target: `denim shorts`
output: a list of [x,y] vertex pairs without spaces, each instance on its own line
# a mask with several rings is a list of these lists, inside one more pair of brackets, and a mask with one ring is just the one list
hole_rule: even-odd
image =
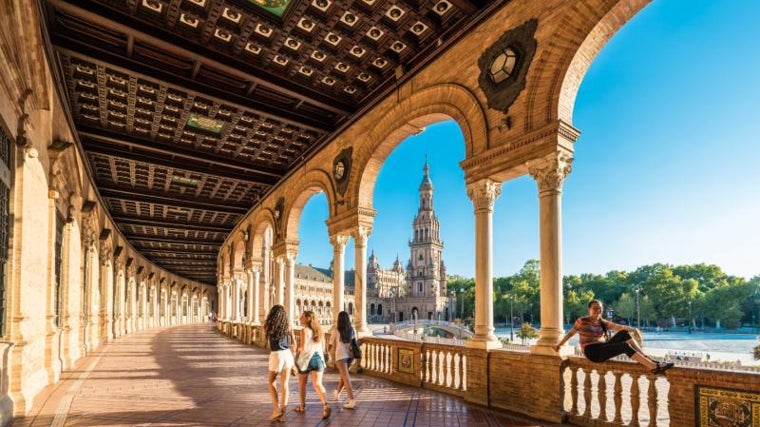
[[319,372],[323,372],[325,368],[325,363],[320,353],[315,352],[309,362],[305,370],[298,370],[302,374],[307,374],[313,371]]

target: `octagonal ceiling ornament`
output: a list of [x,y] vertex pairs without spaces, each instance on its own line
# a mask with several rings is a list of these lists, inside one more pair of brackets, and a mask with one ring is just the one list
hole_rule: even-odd
[[534,37],[537,26],[537,19],[532,19],[504,33],[492,46],[488,47],[478,60],[478,65],[480,70],[479,85],[486,96],[489,107],[507,113],[509,108],[525,86],[525,77],[537,47],[537,41]]

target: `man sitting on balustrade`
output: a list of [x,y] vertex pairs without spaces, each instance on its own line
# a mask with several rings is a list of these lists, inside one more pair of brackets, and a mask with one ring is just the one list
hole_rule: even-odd
[[[675,365],[671,362],[656,362],[645,355],[638,342],[630,334],[638,336],[640,341],[641,333],[633,327],[618,324],[601,318],[603,311],[603,304],[598,300],[593,300],[588,303],[589,315],[577,319],[574,325],[554,348],[556,351],[575,334],[579,332],[581,348],[586,358],[593,362],[603,362],[621,354],[625,354],[635,361],[647,367],[654,374],[661,374]],[[607,330],[618,331],[613,337],[608,339],[606,334]]]

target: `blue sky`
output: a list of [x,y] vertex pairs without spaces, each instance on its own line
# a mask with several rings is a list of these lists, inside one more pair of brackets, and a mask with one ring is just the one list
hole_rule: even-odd
[[[760,274],[760,108],[760,24],[760,2],[753,0],[655,0],[628,23],[602,50],[587,73],[576,99],[573,124],[583,132],[576,144],[573,171],[563,185],[563,274],[602,273],[612,270],[629,270],[658,261],[673,264],[709,263],[719,265],[726,273],[747,278]],[[421,135],[408,138],[386,160],[377,182],[373,204],[378,212],[368,248],[375,251],[382,267],[390,267],[397,254],[406,265],[409,256],[408,241],[418,205],[418,191],[426,153],[429,160],[448,273],[474,277],[474,220],[472,203],[466,196],[462,171],[457,163],[465,157],[462,136],[455,122],[444,122],[429,127]],[[504,183],[494,211],[494,277],[511,275],[518,271],[527,259],[538,258],[538,201],[535,182],[528,176]],[[301,217],[299,263],[328,266],[332,253],[324,223],[328,214],[325,196],[320,194],[310,199]],[[353,243],[348,243],[346,266],[353,267]]]

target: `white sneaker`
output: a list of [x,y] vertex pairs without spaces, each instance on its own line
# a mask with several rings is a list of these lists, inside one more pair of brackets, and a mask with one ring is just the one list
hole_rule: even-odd
[[337,401],[340,400],[340,394],[338,390],[334,390],[333,393],[333,399]]
[[348,409],[354,409],[356,404],[355,400],[353,399],[351,399],[342,405],[343,408]]

